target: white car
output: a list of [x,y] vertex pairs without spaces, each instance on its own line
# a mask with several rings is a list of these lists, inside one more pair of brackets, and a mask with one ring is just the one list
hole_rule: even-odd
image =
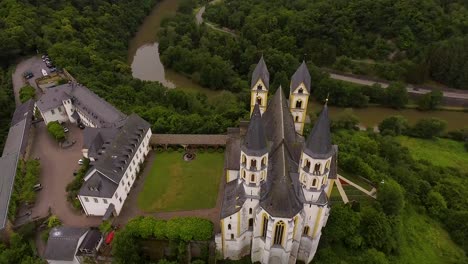
[[43,76],[45,77],[49,75],[48,74],[46,70],[44,69],[41,70]]
[[79,165],[83,165],[84,163],[84,159],[79,159],[78,163]]

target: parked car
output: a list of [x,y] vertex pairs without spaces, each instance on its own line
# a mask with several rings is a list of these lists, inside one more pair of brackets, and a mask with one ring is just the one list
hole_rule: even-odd
[[46,70],[45,69],[41,69],[42,74],[44,77],[48,76],[48,74]]
[[79,165],[83,165],[84,163],[84,159],[82,158],[80,159],[79,159],[78,163]]
[[80,129],[84,129],[85,127],[86,126],[81,123],[79,123],[78,126]]
[[30,79],[35,76],[34,75],[31,71],[27,71],[23,73],[23,77],[25,77],[26,79]]
[[35,191],[39,191],[43,188],[41,184],[39,183],[35,185],[34,184],[33,189]]
[[63,129],[66,134],[67,132],[68,134],[69,130],[67,127],[63,126]]
[[51,69],[50,67],[50,72],[56,72],[57,70],[57,68],[56,67],[52,67]]

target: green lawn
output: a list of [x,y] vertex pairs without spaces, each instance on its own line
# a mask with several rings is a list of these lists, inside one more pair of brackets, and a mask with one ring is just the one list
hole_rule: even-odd
[[398,137],[399,141],[405,146],[409,148],[410,152],[415,159],[422,159],[427,160],[436,165],[447,167],[453,167],[458,168],[468,173],[468,153],[465,149],[463,143],[447,139],[441,139],[427,140],[401,136],[402,137]]
[[165,152],[161,153],[156,153],[156,157],[151,169],[150,173],[145,180],[143,190],[139,193],[138,200],[138,207],[145,212],[173,211],[182,210],[190,210],[215,207],[218,194],[219,180],[223,177],[224,153],[197,153],[195,160],[188,162],[184,161],[182,157],[182,153],[176,152]]
[[400,246],[400,255],[391,260],[391,263],[406,264],[418,264],[423,263],[427,264],[452,263],[467,263],[464,251],[453,242],[446,231],[442,228],[438,222],[425,215],[419,214],[414,211],[409,207],[401,216],[403,228],[402,229],[402,238]]

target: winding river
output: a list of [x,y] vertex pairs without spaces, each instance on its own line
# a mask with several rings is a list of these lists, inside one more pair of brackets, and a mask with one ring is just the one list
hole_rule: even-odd
[[[161,23],[164,18],[175,14],[179,4],[178,0],[163,0],[157,4],[149,15],[145,19],[133,39],[129,42],[128,58],[128,62],[131,66],[133,76],[141,80],[156,81],[160,82],[167,87],[181,89],[188,91],[202,92],[210,97],[219,93],[219,91],[214,91],[200,86],[192,81],[188,78],[171,70],[165,69],[160,60],[159,55],[157,35]],[[357,116],[363,126],[370,127],[374,127],[386,117],[393,115],[401,115],[408,119],[410,123],[414,123],[421,118],[437,117],[448,122],[447,129],[452,130],[462,128],[468,126],[468,112],[439,111],[423,112],[413,109],[395,110],[387,108],[377,107],[369,107],[360,109],[352,109],[353,114]],[[332,117],[337,116],[345,110],[345,108],[330,107],[330,113]],[[315,102],[310,103],[311,111],[316,111],[322,107]]]

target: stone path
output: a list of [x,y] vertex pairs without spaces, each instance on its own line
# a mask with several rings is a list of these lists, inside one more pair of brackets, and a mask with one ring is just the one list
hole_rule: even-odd
[[214,233],[220,233],[220,213],[224,191],[224,175],[220,175],[222,179],[219,186],[218,195],[215,208],[191,210],[167,212],[147,213],[140,210],[137,205],[138,194],[142,191],[145,180],[150,171],[156,155],[158,155],[151,151],[146,160],[145,167],[142,174],[135,184],[126,200],[120,215],[115,219],[115,224],[124,225],[132,218],[143,215],[146,216],[151,216],[162,219],[170,219],[176,217],[182,217],[193,216],[207,219],[213,222],[214,226]]

